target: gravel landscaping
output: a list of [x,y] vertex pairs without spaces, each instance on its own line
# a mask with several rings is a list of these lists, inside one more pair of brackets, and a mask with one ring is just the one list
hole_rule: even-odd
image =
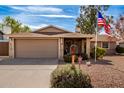
[[124,56],[107,56],[102,59],[104,60],[97,60],[97,62],[94,62],[94,60],[91,60],[92,64],[91,66],[87,66],[84,62],[81,66],[81,69],[89,74],[91,78],[92,84],[94,88],[124,88]]

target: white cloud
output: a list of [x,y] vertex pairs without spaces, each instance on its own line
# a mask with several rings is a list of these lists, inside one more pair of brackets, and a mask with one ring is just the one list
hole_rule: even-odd
[[26,11],[31,12],[50,12],[59,13],[63,11],[61,8],[57,8],[48,6],[22,6],[24,7],[20,6],[9,6],[13,9],[19,10],[24,11],[28,12]]
[[75,18],[75,16],[65,15],[26,15],[29,16],[39,16],[43,17],[56,18]]
[[44,27],[49,25],[47,24],[34,25],[24,24],[23,24],[24,25],[28,26],[33,30],[34,30]]

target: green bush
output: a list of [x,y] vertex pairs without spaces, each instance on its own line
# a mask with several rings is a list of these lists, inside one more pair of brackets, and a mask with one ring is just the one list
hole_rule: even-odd
[[119,46],[120,45],[117,45],[116,50],[117,53],[124,53],[124,48]]
[[[70,62],[72,62],[72,56],[70,55],[64,55],[64,62],[72,63]],[[78,62],[78,57],[79,56],[75,55],[75,62]]]
[[[106,50],[103,48],[97,47],[96,52],[96,57],[97,59],[100,58],[104,58],[102,57],[106,54]],[[94,47],[91,53],[91,57],[95,58],[95,49]]]
[[64,65],[55,69],[52,73],[51,76],[51,87],[54,88],[88,88],[92,87],[91,82],[91,80],[88,74],[82,72],[82,70],[80,70],[80,69],[68,64],[69,65]]

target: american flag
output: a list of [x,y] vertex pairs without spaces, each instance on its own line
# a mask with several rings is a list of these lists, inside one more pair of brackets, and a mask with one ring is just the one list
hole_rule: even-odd
[[98,24],[97,22],[98,26],[103,26],[105,30],[106,34],[110,34],[111,33],[111,29],[110,31],[111,27],[107,21],[103,18],[102,14],[98,11]]
[[98,10],[98,26],[104,26],[105,24],[105,20],[100,12]]
[[109,24],[105,24],[107,25],[104,25],[104,27],[106,34],[111,34],[111,26]]

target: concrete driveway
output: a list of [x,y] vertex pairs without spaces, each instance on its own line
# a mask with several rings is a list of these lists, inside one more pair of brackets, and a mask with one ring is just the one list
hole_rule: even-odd
[[33,88],[31,87],[36,88],[45,88],[50,87],[50,75],[53,70],[57,67],[58,61],[57,59],[12,59],[4,58],[0,58],[0,88]]

